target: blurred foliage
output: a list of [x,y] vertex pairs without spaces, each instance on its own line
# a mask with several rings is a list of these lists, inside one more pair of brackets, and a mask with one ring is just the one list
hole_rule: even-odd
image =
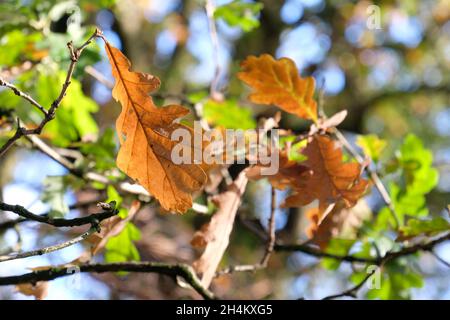
[[240,27],[243,31],[248,32],[260,26],[260,22],[257,16],[263,7],[263,3],[251,3],[245,2],[241,0],[235,0],[227,4],[217,7],[214,12],[214,17],[217,19],[222,19],[231,26],[236,26]]

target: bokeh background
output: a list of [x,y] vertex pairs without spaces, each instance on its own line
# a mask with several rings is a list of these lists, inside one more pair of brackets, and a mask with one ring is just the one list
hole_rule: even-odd
[[[374,133],[388,141],[391,153],[408,133],[415,133],[433,153],[435,166],[439,171],[439,185],[426,197],[430,211],[445,215],[443,209],[450,200],[450,2],[446,0],[400,1],[262,0],[263,8],[258,16],[259,26],[248,32],[218,19],[220,78],[219,87],[225,95],[244,99],[248,92],[235,76],[240,63],[246,56],[268,53],[278,57],[288,57],[295,61],[302,75],[313,75],[324,92],[324,109],[328,116],[344,108],[350,112],[342,127],[351,141],[356,134]],[[0,68],[2,75],[12,77],[31,68],[26,62],[43,59],[45,69],[67,61],[66,43],[70,38],[79,43],[98,25],[112,44],[123,50],[132,62],[134,70],[149,72],[160,77],[162,84],[161,92],[179,95],[207,90],[214,75],[215,61],[204,0],[126,0],[54,1],[0,1]],[[219,278],[213,287],[220,296],[239,298],[319,298],[339,291],[347,286],[351,267],[344,264],[332,271],[322,267],[318,259],[300,253],[296,254],[275,254],[268,269],[254,274],[237,274]],[[169,279],[155,275],[130,274],[122,277],[115,275],[81,275],[79,279],[65,278],[51,282],[48,299],[140,299],[195,297],[189,290],[179,288]],[[13,149],[0,163],[0,185],[2,199],[8,203],[19,203],[36,213],[46,212],[50,205],[42,197],[47,177],[67,174],[66,170],[45,156],[33,150]],[[142,260],[191,261],[196,254],[189,243],[193,233],[206,219],[191,212],[183,216],[162,215],[152,206],[147,206],[136,218],[135,224],[141,229],[141,239],[137,244]],[[259,239],[247,229],[246,222],[259,223],[264,227],[270,210],[269,186],[263,181],[251,185],[245,202],[241,208],[224,264],[253,263],[259,260],[264,248]],[[20,238],[21,250],[28,250],[58,242],[71,235],[30,223],[21,225],[15,230],[0,231],[0,253],[16,250]],[[412,298],[437,299],[450,299],[450,270],[428,254],[423,254],[413,267],[425,276],[425,286],[412,290]],[[84,94],[94,100],[99,109],[94,115],[101,134],[114,126],[114,120],[120,110],[118,104],[111,100],[111,89],[79,69],[76,78],[81,81]],[[26,272],[28,267],[65,263],[78,257],[84,248],[79,245],[44,256],[2,263],[0,269],[1,276]],[[280,210],[277,214],[277,228],[286,240],[299,241],[305,238],[304,230],[307,223],[300,210]],[[90,65],[109,81],[113,81],[103,48],[99,45],[81,64],[81,69]],[[62,194],[62,200],[69,204],[96,199],[100,193],[80,192],[66,188]],[[34,49],[21,50],[13,38],[36,31],[42,35],[33,41]],[[367,28],[368,8],[373,3],[380,9],[380,28]],[[307,128],[307,122],[283,114],[282,126],[299,131]],[[0,299],[32,299],[14,291],[14,287],[0,287]],[[252,110],[255,118],[275,113],[273,108],[243,105]],[[450,243],[439,245],[436,252],[450,262]],[[375,208],[382,206],[379,197],[373,196],[371,205]],[[6,108],[9,100],[2,96],[0,103]],[[3,213],[0,219],[9,219],[15,216]],[[215,0],[217,6],[225,4],[228,0]],[[19,51],[14,59],[8,56],[15,50]],[[70,214],[75,216],[79,211],[73,209]]]

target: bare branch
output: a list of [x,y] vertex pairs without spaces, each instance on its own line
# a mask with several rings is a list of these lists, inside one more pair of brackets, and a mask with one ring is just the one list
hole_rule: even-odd
[[114,203],[98,203],[105,211],[103,212],[89,215],[89,216],[71,219],[53,219],[47,215],[43,216],[37,215],[27,210],[23,207],[18,205],[11,205],[0,202],[0,210],[4,210],[13,212],[23,217],[34,221],[51,225],[57,227],[68,227],[79,226],[87,224],[91,224],[91,228],[81,235],[75,238],[56,245],[21,253],[17,253],[4,256],[0,256],[0,262],[8,261],[12,260],[25,258],[33,256],[41,255],[60,250],[82,241],[94,232],[99,231],[99,223],[104,220],[118,213]]
[[269,228],[268,229],[268,234],[269,238],[266,249],[265,254],[262,259],[260,263],[261,267],[266,267],[267,265],[274,248],[276,240],[275,227],[275,223],[276,201],[276,190],[272,186],[271,191],[271,212],[268,223]]
[[[214,295],[207,289],[201,285],[200,281],[190,266],[185,264],[168,264],[157,262],[128,262],[124,263],[94,264],[83,264],[76,267],[79,272],[99,273],[112,272],[131,272],[156,273],[166,275],[173,278],[180,277],[185,281],[197,292],[205,299],[215,299]],[[15,285],[23,283],[35,283],[39,281],[48,281],[67,276],[73,275],[73,266],[66,266],[51,268],[44,270],[36,271],[21,275],[5,277],[0,277],[0,286],[9,285]]]
[[322,300],[331,300],[343,297],[348,297],[357,298],[357,294],[358,292],[362,287],[370,278],[376,272],[375,268],[373,271],[367,274],[367,275],[361,282],[354,286],[338,294],[332,295],[322,298]]
[[276,241],[275,224],[276,200],[276,193],[275,188],[271,188],[271,211],[270,216],[268,222],[268,231],[267,244],[264,255],[259,263],[251,265],[244,265],[230,266],[224,269],[217,272],[215,277],[225,274],[236,272],[251,272],[262,269],[266,268],[269,260],[274,249]]
[[[0,232],[7,229],[15,227],[19,224],[24,223],[22,222],[34,221],[29,219],[20,217],[20,218],[5,221],[1,223],[0,224]],[[69,210],[79,209],[82,208],[86,208],[92,205],[97,204],[100,202],[105,200],[107,198],[101,197],[99,198],[94,200],[78,202],[69,206]],[[43,214],[37,216],[43,217],[47,217],[49,213],[45,213]]]
[[70,219],[66,219],[60,218],[54,219],[46,215],[38,215],[31,212],[19,205],[12,205],[0,202],[0,210],[8,211],[13,212],[24,218],[38,222],[51,225],[57,227],[69,227],[80,226],[88,224],[97,224],[101,221],[109,218],[117,214],[119,212],[111,205],[111,210],[106,210],[100,213],[95,213],[88,216]]
[[39,249],[25,252],[21,253],[12,254],[4,256],[0,256],[0,263],[3,262],[12,260],[21,259],[33,256],[37,256],[47,254],[55,251],[60,250],[73,245],[82,241],[92,234],[98,231],[98,225],[92,226],[89,230],[75,238],[69,240],[62,243],[51,246],[46,247]]
[[[448,233],[431,241],[417,244],[412,246],[406,247],[398,251],[390,251],[382,257],[374,259],[362,259],[351,256],[332,257],[338,260],[350,262],[363,262],[375,264],[381,267],[390,261],[402,257],[414,254],[420,251],[430,251],[440,261],[449,267],[450,264],[436,255],[432,251],[435,246],[445,241],[450,240],[450,233]],[[362,286],[368,281],[371,276],[375,273],[376,269],[375,269],[367,275],[359,284],[346,290],[341,293],[325,297],[324,300],[334,299],[346,296],[356,298],[357,293]],[[309,247],[306,251],[302,251],[308,247],[301,247],[297,246],[298,251],[324,257],[330,257],[322,252],[307,251],[311,249]],[[279,246],[283,249],[293,249],[295,246]],[[278,248],[275,245],[275,250]]]
[[346,262],[355,263],[353,262],[366,263],[370,263],[378,265],[381,265],[391,260],[401,257],[415,254],[420,251],[431,251],[435,246],[448,240],[450,240],[450,232],[433,240],[427,242],[405,247],[400,250],[387,252],[383,257],[371,258],[363,258],[352,256],[344,256],[336,255],[324,252],[319,249],[303,244],[284,245],[276,244],[274,248],[275,251],[297,252],[301,252],[321,258],[330,258]]
[[279,244],[274,245],[274,250],[278,252],[301,252],[313,256],[320,258],[330,258],[346,262],[355,263],[355,262],[364,263],[375,263],[378,261],[374,258],[361,258],[353,256],[347,256],[337,255],[325,252],[324,252],[318,248],[309,245],[303,244],[284,244],[286,245]]
[[107,78],[100,72],[95,69],[94,67],[90,66],[86,66],[84,70],[85,72],[91,76],[96,80],[105,86],[110,89],[113,89],[114,85],[114,82],[111,81]]

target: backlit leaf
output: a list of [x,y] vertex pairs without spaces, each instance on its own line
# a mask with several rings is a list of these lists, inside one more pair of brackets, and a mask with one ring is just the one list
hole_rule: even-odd
[[228,25],[232,26],[236,26],[240,27],[243,31],[248,32],[259,26],[259,21],[257,17],[258,13],[262,10],[264,4],[256,2],[254,3],[245,2],[241,0],[235,0],[227,4],[217,7],[214,12],[214,17],[217,19],[223,19]]
[[306,166],[310,169],[310,174],[306,175],[301,179],[298,179],[293,185],[293,194],[285,200],[285,207],[293,207],[307,205],[316,199],[319,200],[319,211],[324,212],[330,204],[343,201],[346,207],[353,207],[364,193],[369,182],[361,177],[361,166],[356,163],[343,163],[341,149],[337,147],[332,139],[326,136],[316,135],[311,140],[302,152],[307,158],[302,164]]
[[149,74],[134,72],[130,71],[131,64],[125,56],[118,50],[105,41],[105,47],[112,69],[113,76],[116,80],[112,96],[122,104],[122,111],[116,122],[116,127],[121,145],[117,159],[117,165],[122,171],[142,185],[149,193],[159,200],[162,207],[167,210],[182,213],[192,206],[192,193],[200,188],[206,183],[207,177],[202,168],[196,164],[185,164],[175,165],[171,158],[171,151],[178,142],[171,140],[171,133],[177,129],[189,130],[189,128],[173,121],[186,115],[189,110],[177,105],[172,105],[161,108],[156,107],[148,93],[156,90],[160,84],[159,79]]
[[252,56],[247,57],[241,64],[242,71],[238,73],[238,77],[244,82],[254,89],[249,98],[252,102],[261,104],[274,105],[301,118],[317,121],[317,103],[313,98],[315,85],[315,81],[313,77],[301,78],[294,62],[288,58],[283,58],[276,60],[271,56],[266,53],[258,57]]

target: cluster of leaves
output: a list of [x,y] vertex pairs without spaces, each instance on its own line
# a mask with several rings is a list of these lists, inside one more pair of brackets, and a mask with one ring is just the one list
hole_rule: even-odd
[[[274,188],[292,190],[282,207],[302,207],[317,201],[318,206],[307,213],[312,223],[307,232],[312,240],[329,253],[346,256],[352,249],[355,255],[368,258],[374,258],[373,242],[379,246],[382,242],[384,252],[395,248],[398,242],[420,235],[434,235],[448,230],[449,223],[441,217],[424,220],[415,219],[426,217],[429,213],[425,205],[425,195],[435,187],[438,178],[436,170],[432,168],[432,155],[413,134],[406,137],[394,160],[385,165],[380,162],[387,142],[374,135],[359,136],[357,142],[376,170],[384,169],[391,178],[390,191],[394,209],[385,206],[378,214],[375,223],[371,222],[372,213],[363,197],[368,191],[369,181],[362,176],[364,168],[345,154],[341,146],[332,139],[335,128],[343,119],[342,115],[337,115],[327,120],[318,115],[317,103],[314,99],[314,81],[313,77],[301,78],[294,63],[286,58],[275,60],[270,55],[252,56],[242,62],[242,70],[237,76],[254,90],[249,97],[250,101],[257,104],[274,105],[303,119],[313,121],[308,135],[292,146],[291,142],[299,137],[288,136],[280,152],[280,170],[268,179]],[[192,203],[189,195],[201,188],[206,181],[199,172],[208,173],[205,167],[196,164],[198,175],[193,167],[163,165],[172,146],[165,139],[171,131],[181,125],[174,123],[175,119],[187,113],[179,106],[155,107],[147,93],[159,86],[159,80],[149,75],[129,71],[130,64],[120,52],[106,43],[116,83],[114,96],[122,103],[123,110],[117,124],[118,134],[123,136],[118,161],[120,169],[140,182],[156,197],[164,208],[182,212],[188,209]],[[220,261],[212,259],[225,250],[228,242],[218,241],[224,232],[228,237],[231,230],[225,231],[224,226],[231,223],[234,218],[229,212],[236,212],[223,203],[213,219],[193,241],[196,246],[206,246],[204,255],[196,264],[206,286],[210,284],[213,275]],[[420,276],[408,270],[408,278],[401,275],[409,266],[400,260],[386,264],[382,289],[368,291],[368,298],[407,298],[411,287],[421,286],[422,282]],[[226,113],[231,110],[242,116],[244,127],[254,127],[254,123],[248,121],[249,111],[240,112],[235,100],[220,102],[208,99],[204,102],[205,116],[209,123],[222,127],[236,128],[236,124]],[[141,158],[135,154],[147,155],[138,163],[146,163],[153,168],[162,167],[161,177],[172,187],[161,194],[148,181],[159,178],[160,172],[136,170],[134,162]],[[263,166],[255,165],[246,173],[250,179],[262,179],[261,170]],[[324,258],[323,266],[333,269],[339,267],[339,261]],[[357,272],[350,278],[354,281],[361,280],[362,274]],[[396,230],[398,236],[394,238],[387,236],[388,230]],[[146,113],[152,114],[152,119],[159,119],[157,124],[144,117]],[[182,179],[184,188],[177,184],[175,177]],[[223,219],[228,223],[217,224],[212,221]],[[127,152],[126,161],[121,159],[121,152]],[[156,132],[160,133],[158,142],[152,135]],[[197,102],[202,98],[197,96],[191,99]],[[123,120],[125,112],[128,116],[127,120]],[[216,232],[214,237],[206,235]],[[394,221],[399,221],[400,225],[395,225]],[[147,151],[141,151],[144,145]]]

